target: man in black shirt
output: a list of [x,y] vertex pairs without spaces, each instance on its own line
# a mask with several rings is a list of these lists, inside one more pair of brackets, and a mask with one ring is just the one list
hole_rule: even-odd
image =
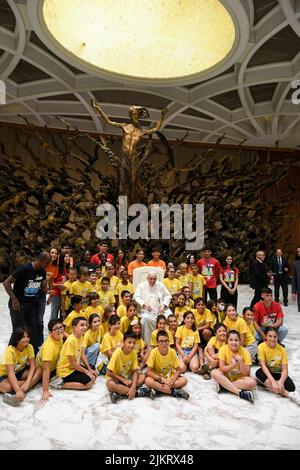
[[[20,266],[5,280],[3,284],[10,298],[9,305],[13,331],[17,328],[26,326],[30,328],[31,332],[31,342],[36,352],[38,351],[37,340],[37,301],[40,291],[45,291],[47,287],[45,267],[50,263],[50,256],[47,252],[43,252],[31,262],[24,265]],[[14,284],[13,289],[11,284]]]
[[271,258],[270,265],[270,269],[274,277],[275,299],[276,302],[279,302],[279,295],[280,287],[282,287],[283,294],[284,306],[288,306],[288,272],[290,268],[288,261],[282,257],[283,254],[281,249],[277,249],[275,255]]

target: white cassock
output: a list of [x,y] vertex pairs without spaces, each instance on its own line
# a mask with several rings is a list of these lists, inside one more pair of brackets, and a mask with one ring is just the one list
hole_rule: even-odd
[[[145,342],[150,345],[151,334],[154,330],[156,326],[156,319],[159,313],[159,308],[164,305],[164,306],[168,307],[170,303],[172,296],[163,283],[156,281],[155,285],[152,288],[147,280],[138,285],[133,298],[140,305],[141,309],[141,316],[142,336]],[[170,309],[165,309],[163,313],[167,318],[172,312]],[[151,306],[152,310],[150,311],[142,308],[145,303]]]

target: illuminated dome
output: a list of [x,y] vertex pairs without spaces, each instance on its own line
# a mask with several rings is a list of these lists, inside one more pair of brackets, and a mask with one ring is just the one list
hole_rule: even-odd
[[172,80],[180,78],[191,78],[211,69],[226,59],[234,49],[237,37],[235,22],[225,2],[217,0],[86,0],[44,0],[41,4],[41,15],[44,27],[55,45],[76,57],[81,63],[98,69],[103,72],[136,79],[155,80]]

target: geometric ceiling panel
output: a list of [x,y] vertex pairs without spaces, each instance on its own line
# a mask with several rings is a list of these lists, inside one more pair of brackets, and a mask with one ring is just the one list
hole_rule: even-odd
[[258,103],[266,101],[271,101],[273,97],[277,85],[276,81],[275,83],[271,83],[261,84],[249,87],[252,97],[255,103]]
[[276,6],[277,2],[277,0],[253,0],[254,4],[255,13],[254,18],[254,24],[256,24],[271,10]]
[[[150,117],[140,123],[147,128],[152,125],[160,118],[160,108],[168,107],[168,112],[161,130],[170,141],[185,137],[186,141],[214,143],[221,136],[226,134],[225,143],[237,145],[243,141],[249,146],[275,146],[297,148],[300,144],[300,107],[292,103],[292,82],[300,78],[300,0],[225,0],[232,5],[236,5],[236,16],[241,29],[234,63],[225,59],[219,74],[204,75],[191,84],[188,80],[179,84],[161,82],[149,83],[142,80],[127,82],[114,77],[84,71],[81,61],[71,60],[68,53],[58,56],[51,49],[50,39],[43,37],[35,22],[36,14],[32,6],[37,4],[36,0],[0,0],[0,77],[5,80],[8,93],[6,106],[0,106],[0,122],[22,123],[17,114],[24,114],[31,122],[40,126],[48,125],[62,129],[65,125],[54,116],[61,116],[82,131],[119,133],[114,127],[104,125],[96,111],[91,106],[91,100],[96,97],[109,117],[118,122],[129,122],[128,109],[132,104],[149,108]],[[178,61],[184,61],[185,57],[178,56]]]

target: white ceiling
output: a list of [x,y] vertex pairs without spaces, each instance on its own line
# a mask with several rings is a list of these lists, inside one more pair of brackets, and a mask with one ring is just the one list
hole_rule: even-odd
[[214,142],[226,132],[224,143],[237,144],[246,139],[246,145],[292,147],[300,147],[300,106],[294,105],[291,99],[291,83],[300,77],[300,0],[237,0],[247,13],[249,34],[247,44],[241,49],[234,66],[213,77],[192,85],[170,86],[152,86],[141,82],[132,84],[102,78],[86,73],[66,55],[63,60],[53,53],[52,45],[44,38],[40,39],[32,10],[33,0],[0,0],[0,78],[6,82],[8,104],[0,106],[0,121],[19,123],[24,122],[17,114],[25,115],[33,124],[61,128],[63,124],[54,116],[63,116],[74,126],[86,131],[116,133],[116,128],[104,127],[89,103],[94,96],[101,101],[103,108],[108,115],[116,120],[124,121],[128,115],[128,108],[131,104],[148,106],[152,121],[144,122],[146,127],[158,119],[161,107],[168,106],[169,112],[162,131],[168,139],[182,138],[189,131],[186,141],[203,142]]

